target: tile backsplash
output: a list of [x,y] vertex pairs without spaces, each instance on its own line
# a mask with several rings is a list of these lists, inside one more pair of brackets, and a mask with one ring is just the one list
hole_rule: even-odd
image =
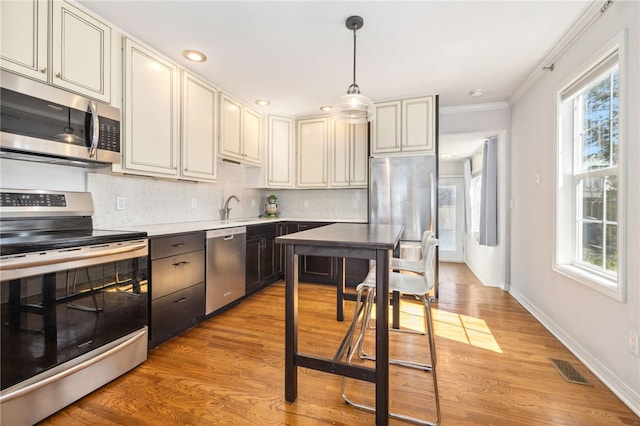
[[[210,183],[163,180],[137,176],[91,173],[87,174],[87,191],[92,192],[95,211],[93,218],[95,228],[116,228],[120,226],[128,226],[214,220],[221,220],[221,211],[227,196],[236,195],[241,202],[232,200],[229,205],[231,207],[230,218],[259,216],[262,209],[261,190],[245,188],[244,168],[233,164],[220,162],[218,170],[218,183]],[[117,198],[124,199],[124,209],[117,210]]]
[[[95,211],[93,217],[94,227],[104,229],[142,225],[215,220],[221,219],[221,211],[227,197],[235,194],[241,202],[230,201],[230,218],[256,217],[264,212],[267,196],[271,194],[277,195],[282,217],[324,219],[355,219],[367,221],[367,189],[289,190],[277,190],[249,189],[245,187],[245,168],[233,164],[221,162],[218,168],[218,183],[198,183],[157,179],[136,176],[101,173],[87,173],[86,190],[92,193]],[[118,197],[124,204],[124,209],[117,209]]]

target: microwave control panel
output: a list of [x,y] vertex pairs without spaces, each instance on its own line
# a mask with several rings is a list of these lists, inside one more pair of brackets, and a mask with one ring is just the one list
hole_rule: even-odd
[[98,149],[116,152],[120,152],[120,122],[103,117],[99,117],[100,124]]

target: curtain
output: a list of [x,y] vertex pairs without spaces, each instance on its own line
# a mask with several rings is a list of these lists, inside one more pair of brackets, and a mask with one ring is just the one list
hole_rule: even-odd
[[484,141],[483,156],[480,221],[479,240],[479,245],[492,246],[497,246],[497,138],[492,138]]
[[468,158],[464,160],[464,199],[465,213],[464,232],[468,234],[471,230],[471,220],[472,214],[471,209],[472,207],[470,198],[471,178],[471,159]]

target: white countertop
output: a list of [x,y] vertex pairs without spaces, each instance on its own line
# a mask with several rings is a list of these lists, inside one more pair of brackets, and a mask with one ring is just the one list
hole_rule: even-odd
[[257,218],[233,218],[227,221],[223,220],[201,221],[193,222],[171,223],[148,225],[143,225],[132,227],[119,227],[120,230],[146,232],[149,237],[175,234],[189,232],[202,231],[242,226],[256,225],[258,224],[284,222],[305,222],[358,223],[366,223],[367,219],[348,219],[306,218],[291,218],[287,217],[273,218]]

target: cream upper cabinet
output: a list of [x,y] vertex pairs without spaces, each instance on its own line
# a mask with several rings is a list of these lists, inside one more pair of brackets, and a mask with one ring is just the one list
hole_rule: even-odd
[[96,99],[109,103],[111,98],[111,30],[108,26],[67,2],[61,1],[53,1],[52,38],[52,69],[51,84],[73,91],[79,92]]
[[183,70],[182,77],[182,92],[181,159],[180,175],[185,178],[195,180],[214,181],[217,176],[217,124],[218,90],[212,86]]
[[289,117],[285,117],[270,115],[267,118],[267,177],[266,186],[273,188],[294,188],[294,159],[295,155],[294,146],[294,130],[293,119]]
[[395,101],[376,104],[376,117],[372,124],[371,151],[372,155],[399,152],[401,149],[401,131],[402,127],[401,118],[402,107],[400,101]]
[[261,135],[262,119],[261,114],[245,106],[243,109],[243,153],[245,162],[257,165],[261,165]]
[[297,121],[297,187],[302,188],[319,188],[328,186],[327,171],[328,146],[329,126],[329,118],[325,117],[316,118],[302,119]]
[[368,153],[367,124],[349,124],[342,120],[338,120],[333,123],[333,129],[331,141],[331,159],[330,163],[331,173],[331,187],[367,187],[367,169]]
[[[0,52],[2,68],[35,79],[108,103],[111,99],[111,31],[110,27],[71,4],[64,1],[52,1],[51,29],[48,25],[48,1],[26,0],[24,1],[3,1],[1,5],[1,39]],[[50,39],[52,50],[48,49]]]
[[140,171],[150,175],[178,176],[178,152],[180,132],[179,127],[180,123],[179,74],[177,66],[130,39],[125,38],[124,73],[124,142],[123,163],[125,169]]
[[435,101],[433,96],[423,97],[376,104],[376,119],[372,124],[371,155],[396,155],[434,152],[435,128]]
[[0,3],[0,66],[5,69],[28,77],[46,82],[48,78],[48,2],[44,0],[25,0],[21,1],[4,1]]
[[434,151],[435,128],[434,111],[434,96],[428,96],[419,98],[402,100],[402,151],[408,152],[423,151]]
[[226,93],[220,93],[220,129],[219,152],[220,156],[229,159],[254,165],[260,165],[261,161],[261,115],[225,94]]

